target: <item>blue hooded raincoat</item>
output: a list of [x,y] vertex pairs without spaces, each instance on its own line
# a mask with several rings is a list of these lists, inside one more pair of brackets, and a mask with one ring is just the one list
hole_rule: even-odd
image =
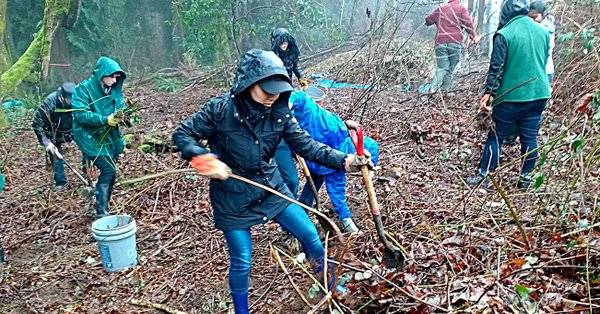
[[[303,91],[297,91],[291,93],[290,99],[294,116],[298,121],[301,128],[305,130],[317,141],[327,145],[344,153],[351,154],[357,153],[349,135],[349,132],[343,120],[333,113],[321,107]],[[341,220],[352,216],[351,212],[348,207],[345,194],[346,186],[346,175],[344,171],[329,168],[311,161],[306,161],[311,174],[318,176],[324,177],[327,192],[334,207]],[[376,166],[379,158],[379,146],[377,142],[369,137],[365,137],[364,142],[365,149],[371,153],[371,159]],[[303,197],[308,193],[303,192]]]

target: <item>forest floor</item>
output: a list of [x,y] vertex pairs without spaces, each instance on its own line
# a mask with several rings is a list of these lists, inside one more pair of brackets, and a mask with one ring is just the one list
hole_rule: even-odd
[[[551,107],[546,113],[540,137],[542,143],[556,143],[547,154],[545,181],[538,191],[523,192],[514,187],[519,165],[519,147],[505,147],[504,169],[495,176],[502,188],[492,191],[468,188],[462,178],[474,173],[485,135],[474,122],[485,61],[472,61],[473,71],[459,73],[456,82],[460,89],[453,95],[421,95],[397,85],[379,91],[364,110],[354,102],[365,91],[352,89],[329,90],[325,106],[345,118],[361,119],[368,134],[381,143],[381,159],[375,177],[375,188],[382,207],[386,229],[408,254],[404,269],[385,269],[381,264],[382,250],[367,208],[367,197],[359,176],[350,176],[347,192],[350,207],[364,233],[353,238],[343,257],[342,277],[347,292],[338,294],[336,303],[342,310],[365,313],[435,312],[514,313],[588,312],[593,308],[600,310],[600,228],[582,229],[598,222],[599,169],[583,168],[587,150],[573,152],[574,135],[581,133],[580,120]],[[139,266],[116,273],[105,273],[91,232],[90,203],[83,198],[83,188],[72,173],[67,173],[71,184],[67,190],[57,193],[52,190],[51,173],[44,166],[43,151],[38,147],[27,116],[10,129],[0,145],[10,155],[4,169],[9,184],[0,197],[0,240],[5,248],[8,262],[2,265],[0,279],[0,313],[161,313],[152,303],[189,313],[226,313],[231,307],[227,282],[228,256],[221,232],[214,228],[208,198],[207,179],[194,175],[173,175],[130,187],[116,187],[111,203],[112,212],[131,214],[136,220]],[[273,255],[271,247],[294,258],[301,251],[273,222],[253,228],[254,253],[250,297],[253,313],[306,313],[313,306],[304,304]],[[167,139],[176,125],[222,89],[201,85],[176,93],[155,92],[149,85],[128,89],[126,93],[143,107],[140,124],[127,131],[148,138]],[[187,166],[175,152],[147,153],[129,147],[119,161],[119,179],[133,178]],[[309,296],[310,279],[289,257],[280,254],[295,283]],[[76,165],[81,155],[72,143],[66,149],[66,158]],[[331,254],[343,246],[331,239],[327,244]],[[576,181],[581,169],[586,180]],[[522,224],[526,237],[519,232]],[[319,299],[308,299],[314,305]],[[328,199],[322,190],[321,199]],[[509,214],[514,209],[516,217]]]

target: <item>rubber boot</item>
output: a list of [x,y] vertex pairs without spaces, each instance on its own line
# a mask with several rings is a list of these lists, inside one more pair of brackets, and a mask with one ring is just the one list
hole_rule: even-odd
[[531,176],[526,174],[524,176],[523,174],[519,177],[518,181],[517,186],[521,191],[527,191],[531,185],[531,184],[533,180]]
[[236,314],[249,314],[248,301],[248,292],[241,293],[237,293],[231,292],[232,299],[234,307],[234,309]]
[[108,215],[108,208],[109,194],[110,188],[109,184],[97,184],[96,189],[95,197],[95,201],[96,219],[104,217]]

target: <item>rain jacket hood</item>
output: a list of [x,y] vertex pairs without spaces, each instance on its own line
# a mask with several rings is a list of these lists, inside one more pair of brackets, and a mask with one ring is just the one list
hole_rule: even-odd
[[[296,43],[295,38],[291,35],[287,29],[283,28],[277,28],[272,32],[271,39],[271,49],[279,56],[290,56],[295,59],[299,58],[300,51]],[[288,42],[288,47],[286,51],[281,50],[280,45],[284,42]]]
[[500,16],[500,20],[498,28],[499,29],[505,26],[509,21],[515,17],[522,15],[527,15],[529,12],[529,5],[528,0],[505,0],[502,5]]
[[280,58],[271,51],[267,51],[256,49],[252,49],[242,55],[240,59],[233,85],[231,91],[232,95],[236,96],[247,90],[250,87],[265,78],[277,75],[284,77],[291,85],[291,81],[287,74],[286,68]]
[[116,73],[120,74],[120,77],[117,78],[117,82],[110,88],[114,89],[118,93],[122,95],[122,87],[126,76],[125,72],[121,69],[120,65],[114,60],[110,58],[104,56],[99,58],[93,71],[92,76],[93,80],[97,82],[99,86],[103,86],[102,79],[103,77],[110,76]]
[[[269,109],[255,102],[251,97],[249,92],[249,88],[262,80],[272,76],[279,76],[283,78],[292,85],[282,61],[271,51],[266,51],[257,49],[253,49],[245,53],[240,59],[239,64],[231,91],[232,97],[236,99],[236,105],[241,114],[248,116],[249,121],[253,122],[256,117],[260,116],[267,111],[271,111],[277,115],[284,115],[289,112],[288,103],[290,92],[282,93],[274,104]],[[250,116],[255,117],[250,120]]]

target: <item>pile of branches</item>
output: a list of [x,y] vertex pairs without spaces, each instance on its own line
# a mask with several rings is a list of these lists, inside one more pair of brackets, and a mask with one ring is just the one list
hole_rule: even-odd
[[323,73],[336,80],[357,83],[369,84],[376,83],[386,86],[402,85],[407,84],[412,88],[417,84],[421,82],[432,73],[433,69],[431,46],[414,41],[408,42],[397,40],[386,46],[381,41],[379,45],[374,45],[371,49],[367,48],[349,51],[338,55],[310,68],[311,72]]

